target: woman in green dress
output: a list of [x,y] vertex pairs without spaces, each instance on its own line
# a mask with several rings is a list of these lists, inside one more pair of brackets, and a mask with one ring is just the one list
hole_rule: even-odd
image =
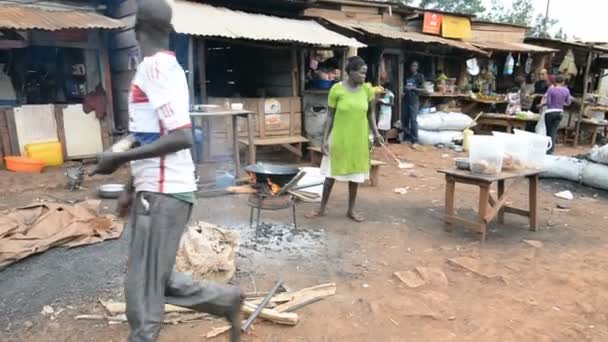
[[369,133],[371,128],[375,142],[384,143],[376,125],[372,102],[375,96],[373,87],[365,82],[367,67],[364,60],[359,57],[350,57],[347,62],[346,69],[348,80],[335,84],[330,90],[328,100],[329,111],[325,126],[322,151],[324,156],[321,165],[321,175],[326,176],[320,208],[307,217],[320,217],[326,213],[326,208],[335,180],[349,182],[349,200],[347,216],[357,222],[361,222],[365,219],[354,210],[359,185],[369,178],[370,158]]

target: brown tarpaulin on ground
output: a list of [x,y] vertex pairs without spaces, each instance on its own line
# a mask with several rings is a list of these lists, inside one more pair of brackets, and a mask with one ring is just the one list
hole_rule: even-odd
[[6,212],[0,218],[0,270],[13,263],[34,254],[41,253],[53,247],[65,247],[70,248],[97,243],[106,240],[119,238],[123,230],[123,224],[116,221],[114,216],[109,215],[105,216],[100,214],[100,201],[90,200],[72,206],[54,203],[43,203],[31,205]]

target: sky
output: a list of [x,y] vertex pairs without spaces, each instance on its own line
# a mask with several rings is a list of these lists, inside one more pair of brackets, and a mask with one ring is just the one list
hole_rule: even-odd
[[[551,0],[549,16],[559,20],[559,24],[564,28],[570,39],[574,36],[582,40],[591,41],[603,41],[608,42],[608,0]],[[536,14],[544,14],[546,9],[547,0],[532,0]],[[506,6],[511,4],[513,0],[498,0]],[[483,0],[485,6],[489,9],[492,2],[491,0]]]
[[[549,17],[554,18],[559,20],[559,24],[564,28],[569,37],[575,36],[587,41],[608,41],[608,16],[608,0],[551,0],[549,13]],[[545,14],[547,0],[532,0],[536,12]],[[512,0],[499,0],[506,5],[510,4]],[[489,7],[491,0],[483,0]]]

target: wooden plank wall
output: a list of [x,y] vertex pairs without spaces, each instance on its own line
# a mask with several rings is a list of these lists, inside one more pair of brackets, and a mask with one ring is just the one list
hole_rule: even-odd
[[473,22],[472,27],[472,40],[481,42],[485,41],[506,42],[512,42],[523,43],[525,38],[526,29],[512,26],[498,25],[487,23],[477,23]]

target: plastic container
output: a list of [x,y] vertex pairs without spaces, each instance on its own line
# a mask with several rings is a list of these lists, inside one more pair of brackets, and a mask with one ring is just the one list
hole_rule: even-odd
[[24,148],[27,156],[32,159],[39,160],[44,162],[44,166],[58,166],[63,165],[64,161],[63,156],[63,151],[61,143],[58,141],[52,141],[48,142],[27,144]]
[[317,79],[319,80],[312,80],[311,82],[312,88],[316,89],[320,89],[325,90],[330,89],[334,83],[334,81]]
[[528,151],[526,141],[519,136],[502,132],[493,132],[493,135],[498,138],[503,140],[504,146],[503,166],[503,170],[517,171],[526,168],[526,163],[528,159],[527,155]]
[[502,167],[504,151],[504,143],[502,139],[492,136],[482,136],[479,135],[470,137],[470,152],[469,156],[470,162],[470,168],[473,174],[495,175],[502,172]]
[[216,174],[215,182],[217,188],[222,189],[226,188],[235,184],[235,177],[229,173],[224,171],[217,171]]
[[463,132],[463,150],[466,152],[470,151],[470,140],[474,135],[475,134],[473,130],[469,129],[465,129]]
[[525,131],[515,129],[514,132],[515,135],[525,141],[525,145],[527,150],[526,168],[530,168],[541,169],[548,150],[552,147],[552,142],[550,137],[537,134]]
[[16,172],[31,173],[40,173],[44,167],[45,164],[44,161],[25,157],[17,156],[5,156],[6,168],[10,171]]

